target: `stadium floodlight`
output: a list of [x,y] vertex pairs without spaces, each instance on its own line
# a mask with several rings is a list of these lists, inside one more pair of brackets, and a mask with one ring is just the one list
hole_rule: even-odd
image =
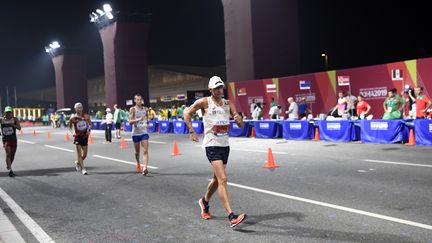
[[102,9],[104,10],[98,9],[97,9],[89,15],[90,19],[90,22],[95,23],[100,29],[113,23],[116,19],[115,19],[118,13],[114,13],[112,8],[110,4],[103,4]]
[[104,4],[103,7],[103,9],[105,13],[112,12],[112,8],[110,4]]
[[111,12],[107,12],[106,15],[108,19],[112,20],[114,17],[112,13]]
[[58,54],[61,47],[60,43],[57,41],[53,41],[53,42],[49,44],[49,45],[45,47],[45,52],[50,54],[53,57],[57,55]]

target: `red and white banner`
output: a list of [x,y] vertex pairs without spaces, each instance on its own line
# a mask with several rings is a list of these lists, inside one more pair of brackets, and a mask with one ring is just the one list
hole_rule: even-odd
[[386,87],[375,87],[373,88],[360,88],[359,90],[359,94],[363,96],[365,99],[366,100],[381,99],[385,99],[387,96],[387,92],[388,88]]
[[276,84],[268,84],[267,83],[266,88],[267,93],[276,93]]
[[337,76],[338,84],[340,86],[349,86],[350,84],[350,76]]

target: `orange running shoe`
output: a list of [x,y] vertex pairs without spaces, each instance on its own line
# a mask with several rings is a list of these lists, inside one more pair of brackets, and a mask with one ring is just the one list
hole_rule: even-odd
[[231,229],[232,228],[236,227],[238,225],[244,221],[246,219],[247,215],[243,213],[239,215],[234,215],[236,214],[232,213],[228,216],[229,220]]
[[206,220],[209,220],[211,217],[211,215],[209,211],[209,203],[204,200],[204,198],[200,198],[199,200],[199,204],[201,211],[201,217]]
[[139,162],[136,166],[136,169],[137,173],[141,173],[141,166]]

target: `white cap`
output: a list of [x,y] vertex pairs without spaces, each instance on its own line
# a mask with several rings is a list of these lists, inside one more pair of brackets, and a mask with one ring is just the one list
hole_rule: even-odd
[[221,78],[217,76],[214,76],[210,78],[208,86],[209,89],[213,89],[218,87],[222,85],[223,86],[225,87],[224,83]]
[[106,112],[111,112],[111,109],[110,108],[106,108]]

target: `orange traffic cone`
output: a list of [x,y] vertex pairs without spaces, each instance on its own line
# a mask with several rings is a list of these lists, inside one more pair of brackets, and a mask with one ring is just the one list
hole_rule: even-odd
[[265,168],[277,168],[281,166],[277,165],[276,166],[274,159],[271,148],[269,148],[268,151],[268,158],[266,162],[266,165],[262,167]]
[[409,142],[405,145],[416,145],[414,133],[414,129],[412,128],[410,128]]
[[178,146],[176,142],[176,140],[174,140],[173,143],[173,150],[171,154],[171,156],[176,156],[180,155],[179,149]]
[[121,142],[120,148],[123,149],[127,148],[127,145],[125,141],[124,137],[122,137]]
[[47,135],[47,139],[51,139],[51,134],[48,130]]
[[89,144],[93,144],[93,140],[91,134],[89,134],[88,143]]
[[252,127],[251,136],[251,137],[255,138],[255,131],[254,127]]
[[68,132],[66,132],[65,139],[67,141],[69,141],[70,140]]
[[317,126],[315,129],[315,136],[313,140],[315,141],[319,141],[320,139],[319,130]]
[[33,136],[36,137],[36,131],[34,129]]

